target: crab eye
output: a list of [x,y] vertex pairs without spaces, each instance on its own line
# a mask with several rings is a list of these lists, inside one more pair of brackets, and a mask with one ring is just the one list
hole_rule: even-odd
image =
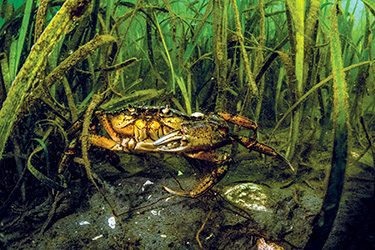
[[136,111],[134,107],[130,106],[128,107],[128,111],[132,113]]
[[168,105],[167,105],[161,110],[163,114],[168,114],[170,111],[170,109]]

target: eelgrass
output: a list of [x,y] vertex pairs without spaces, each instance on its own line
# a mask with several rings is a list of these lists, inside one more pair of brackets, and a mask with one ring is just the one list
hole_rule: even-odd
[[19,33],[19,37],[17,41],[17,45],[18,46],[14,47],[16,52],[15,53],[14,68],[13,66],[12,72],[14,76],[17,74],[21,58],[21,54],[22,54],[25,42],[26,37],[28,30],[31,16],[31,12],[33,7],[34,0],[28,0],[24,3],[26,3],[22,20],[22,24]]
[[[305,0],[294,1],[286,0],[286,7],[290,14],[288,19],[289,27],[293,27],[292,31],[289,31],[291,39],[290,39],[291,46],[295,52],[295,54],[292,54],[293,58],[295,75],[295,84],[289,83],[294,85],[289,87],[296,101],[303,94],[304,84],[304,56],[305,30],[304,26],[305,20],[304,14],[305,15]],[[293,115],[291,123],[290,136],[290,140],[289,145],[287,151],[287,158],[293,158],[296,147],[297,141],[299,139],[300,131],[300,123],[303,115],[303,111],[301,108],[296,110]],[[292,40],[295,44],[291,44]]]
[[334,104],[333,108],[334,140],[331,167],[327,189],[321,210],[315,219],[315,224],[311,235],[305,249],[322,249],[326,240],[328,237],[338,210],[344,182],[345,171],[348,160],[349,131],[348,108],[349,110],[348,101],[347,84],[345,78],[345,74],[343,68],[343,63],[340,37],[338,28],[337,9],[337,2],[331,9],[331,18],[330,49],[330,56],[332,64],[333,82],[333,92]]
[[375,15],[375,3],[373,1],[369,0],[362,0],[362,1],[366,6],[372,14],[374,17]]
[[39,37],[42,33],[45,27],[46,20],[48,7],[49,0],[40,0],[36,16],[35,26],[34,37],[34,43],[36,42]]
[[19,116],[21,108],[28,93],[44,80],[39,78],[46,67],[46,58],[60,39],[71,30],[74,25],[84,13],[90,1],[74,1],[68,0],[65,3],[48,26],[43,34],[38,40],[31,51],[22,68],[15,79],[10,88],[6,98],[0,111],[0,157],[2,156],[5,146],[14,124]]
[[227,30],[228,24],[228,16],[227,16],[229,0],[221,0],[217,1],[213,1],[212,19],[213,19],[212,25],[213,43],[213,48],[215,67],[215,71],[214,75],[216,79],[217,85],[217,95],[216,102],[215,106],[216,110],[223,110],[227,108],[227,101],[228,101],[226,89],[228,88],[228,81],[227,77],[228,71],[228,66],[227,62],[228,56],[228,49],[227,44],[228,34]]

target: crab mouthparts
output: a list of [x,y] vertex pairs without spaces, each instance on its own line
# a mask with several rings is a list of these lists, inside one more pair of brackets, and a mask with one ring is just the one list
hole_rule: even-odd
[[182,142],[184,137],[181,133],[181,131],[175,131],[163,136],[154,142],[153,145],[158,147],[158,151],[163,152],[181,152],[187,149],[187,144]]

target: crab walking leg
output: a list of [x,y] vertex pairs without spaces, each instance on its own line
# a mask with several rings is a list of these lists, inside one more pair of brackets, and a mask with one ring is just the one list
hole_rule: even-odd
[[283,161],[284,161],[293,172],[295,171],[293,167],[290,162],[273,148],[265,144],[258,142],[256,139],[252,138],[239,136],[237,139],[240,143],[240,144],[244,146],[248,149],[250,150],[254,150],[263,154],[274,157]]
[[218,115],[224,119],[226,121],[237,125],[245,128],[250,129],[254,131],[254,135],[256,136],[256,134],[258,127],[257,123],[246,117],[241,115],[233,115],[229,113],[223,112],[219,112]]
[[248,149],[250,150],[254,150],[266,155],[273,156],[278,156],[279,154],[276,150],[269,146],[265,144],[259,142],[255,139],[247,137],[243,137],[241,136],[239,137],[238,138],[240,143]]
[[222,165],[214,170],[208,175],[201,179],[199,182],[192,190],[188,191],[175,191],[165,186],[162,188],[168,192],[175,195],[180,196],[194,198],[196,198],[202,195],[209,190],[224,177],[227,172],[228,167],[226,166],[228,165]]
[[96,146],[110,150],[119,151],[125,151],[121,145],[122,144],[120,144],[112,139],[107,138],[107,137],[92,134],[91,133],[89,138],[91,143]]
[[209,151],[200,151],[192,153],[184,153],[187,157],[196,159],[201,160],[208,161],[219,165],[230,161],[230,157],[226,154],[220,154],[216,152],[213,150]]
[[212,150],[210,151],[201,151],[190,153],[183,153],[188,157],[196,159],[208,161],[215,164],[220,165],[220,166],[216,168],[209,174],[201,179],[198,183],[192,190],[188,191],[175,191],[167,187],[164,187],[165,190],[170,193],[175,195],[193,198],[199,197],[200,196],[209,190],[224,177],[227,171],[227,165],[222,165],[225,163],[229,163],[231,158],[226,154],[220,154]]
[[98,116],[99,120],[100,123],[111,138],[114,142],[120,142],[121,140],[116,131],[114,131],[114,130],[110,123],[106,114],[99,113],[97,116]]

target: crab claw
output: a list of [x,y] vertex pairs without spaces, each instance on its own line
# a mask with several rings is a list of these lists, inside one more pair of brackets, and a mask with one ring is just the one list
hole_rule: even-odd
[[153,145],[157,147],[157,151],[162,152],[168,152],[187,153],[196,151],[207,150],[211,150],[222,146],[229,143],[231,140],[228,134],[228,129],[227,127],[217,123],[208,121],[198,121],[196,122],[188,123],[183,125],[181,129],[173,131],[155,141]]
[[258,142],[256,139],[247,137],[240,136],[238,137],[234,137],[238,142],[247,148],[247,149],[256,151],[266,155],[274,157],[286,163],[286,165],[290,168],[292,172],[296,172],[294,168],[291,164],[284,156],[279,153],[273,148],[265,144]]
[[154,142],[154,145],[157,146],[164,145],[168,143],[173,141],[182,139],[182,134],[180,130],[176,130],[164,136],[163,136]]
[[182,152],[188,150],[189,146],[189,136],[187,135],[183,135],[182,131],[180,130],[176,130],[160,138],[153,143],[153,145],[157,147],[157,151],[164,152]]

